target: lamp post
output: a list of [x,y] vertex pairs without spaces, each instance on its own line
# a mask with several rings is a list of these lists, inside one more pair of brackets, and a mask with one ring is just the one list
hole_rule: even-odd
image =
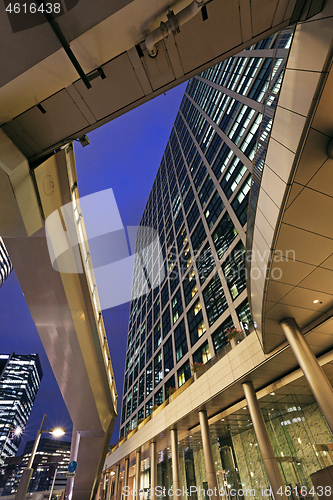
[[28,489],[33,470],[32,466],[39,443],[41,435],[44,432],[50,433],[55,437],[60,437],[64,435],[67,429],[61,428],[56,428],[49,430],[42,430],[46,416],[44,413],[44,415],[39,430],[36,437],[27,467],[23,471],[17,491],[15,496],[15,500],[24,500]]

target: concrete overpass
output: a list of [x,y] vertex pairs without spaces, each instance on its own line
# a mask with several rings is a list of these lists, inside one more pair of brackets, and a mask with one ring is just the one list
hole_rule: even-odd
[[[52,266],[46,239],[44,221],[50,214],[71,202],[79,208],[78,192],[73,147],[69,145],[39,166],[32,176],[26,159],[1,130],[0,137],[1,160],[0,165],[0,230],[24,295],[73,423],[71,458],[79,463],[75,479],[69,487],[68,496],[78,500],[92,498],[109,444],[113,427],[117,414],[117,395],[110,357],[93,271],[89,266],[87,257],[89,250],[83,222],[78,209],[75,221],[80,239],[80,254],[75,256],[71,247],[68,255],[72,265],[77,267],[77,274],[73,266],[70,273],[57,272]],[[63,229],[68,231],[67,222],[62,217]],[[80,272],[80,263],[85,271]]]
[[[2,3],[0,9],[0,28],[4,41],[1,48],[0,109],[0,124],[2,129],[31,163],[60,147],[173,87],[201,71],[248,47],[271,34],[296,22],[306,19],[321,11],[323,0],[271,0],[263,2],[259,0],[213,0],[208,3],[204,0],[196,7],[195,0],[189,11],[183,12],[190,2],[186,0],[175,2],[168,0],[119,0],[112,2],[82,0],[78,2],[66,0],[68,12],[47,22],[40,13],[37,21],[32,14],[29,19],[21,13],[8,15]],[[149,57],[146,42],[148,35],[153,32],[150,39],[158,40],[156,57]],[[162,35],[155,32],[162,21]],[[70,60],[64,49],[72,51]]]

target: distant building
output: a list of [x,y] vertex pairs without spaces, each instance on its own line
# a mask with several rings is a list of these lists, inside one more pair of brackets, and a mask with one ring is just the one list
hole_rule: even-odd
[[20,435],[14,436],[14,430],[18,427],[24,430],[32,409],[33,405],[43,374],[38,354],[24,355],[13,354],[0,354],[0,402],[1,406],[0,421],[0,462],[3,462],[6,457],[16,455],[21,439]]
[[[71,444],[70,442],[46,438],[41,438],[33,464],[34,471],[29,486],[29,492],[43,491],[47,491],[51,489],[52,483],[56,469],[57,473],[54,488],[56,490],[64,490],[67,482],[66,474],[70,458],[70,452]],[[28,441],[24,450],[23,456],[19,457],[9,457],[6,459],[4,496],[16,492],[23,469],[26,467],[33,447],[34,441]]]
[[3,284],[9,275],[12,270],[12,265],[8,254],[3,242],[2,238],[0,236],[0,289]]

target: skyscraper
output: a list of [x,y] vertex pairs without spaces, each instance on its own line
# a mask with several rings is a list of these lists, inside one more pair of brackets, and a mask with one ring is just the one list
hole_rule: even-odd
[[[124,435],[150,414],[155,405],[159,406],[173,390],[181,387],[190,377],[197,364],[206,363],[228,350],[233,335],[238,343],[252,331],[253,325],[246,291],[245,252],[248,206],[253,164],[259,169],[265,152],[292,34],[290,29],[266,39],[202,73],[189,81],[141,221],[141,226],[152,226],[158,231],[162,250],[162,257],[139,251],[148,245],[144,233],[137,240],[137,257],[134,268],[132,301],[130,312],[120,436]],[[167,273],[167,277],[161,285],[157,285],[162,274]],[[148,283],[149,293],[144,293]]]
[[[65,489],[67,481],[66,474],[68,470],[70,455],[71,442],[64,441],[56,439],[41,438],[38,447],[33,464],[33,473],[29,485],[29,492],[50,490],[55,473],[57,469],[57,472],[54,486],[54,490]],[[27,442],[22,457],[9,457],[6,459],[5,480],[6,482],[3,494],[8,495],[17,490],[18,485],[24,468],[26,468],[34,445],[34,441]]]
[[43,375],[38,354],[24,355],[20,355],[13,353],[9,355],[5,354],[0,354],[0,402],[1,406],[0,423],[0,450],[2,462],[5,457],[15,455],[18,449],[20,442],[20,436],[14,436],[14,430],[18,427],[24,430],[32,409],[35,398]]
[[6,279],[9,275],[12,269],[12,265],[8,254],[3,242],[2,238],[0,236],[0,289]]

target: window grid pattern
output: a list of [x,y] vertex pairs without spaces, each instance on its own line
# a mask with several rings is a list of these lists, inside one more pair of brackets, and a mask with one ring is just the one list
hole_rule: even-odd
[[[162,260],[153,253],[143,251],[146,274],[137,271],[142,264],[136,259],[133,277],[133,298],[130,308],[122,416],[121,435],[134,423],[150,413],[153,404],[159,404],[166,398],[169,387],[180,387],[191,375],[190,364],[195,359],[206,359],[224,345],[226,327],[250,328],[252,321],[246,296],[245,281],[242,269],[242,245],[245,241],[244,227],[246,223],[251,176],[248,166],[254,157],[259,131],[268,135],[273,122],[268,120],[262,125],[262,115],[257,111],[257,103],[263,101],[271,71],[274,79],[269,105],[274,105],[281,83],[283,50],[287,56],[292,36],[291,31],[280,36],[278,59],[274,62],[274,44],[278,35],[271,36],[249,48],[248,55],[236,55],[203,72],[189,81],[140,223],[141,226],[154,227],[158,232],[162,249]],[[237,297],[237,306],[236,313],[239,324],[235,324],[231,317],[216,329],[215,324]],[[152,287],[165,271],[165,281],[147,294],[147,274]],[[143,250],[150,243],[144,234],[136,246]],[[219,273],[223,273],[227,290],[223,288]],[[161,371],[165,379],[162,390],[159,379]]]

